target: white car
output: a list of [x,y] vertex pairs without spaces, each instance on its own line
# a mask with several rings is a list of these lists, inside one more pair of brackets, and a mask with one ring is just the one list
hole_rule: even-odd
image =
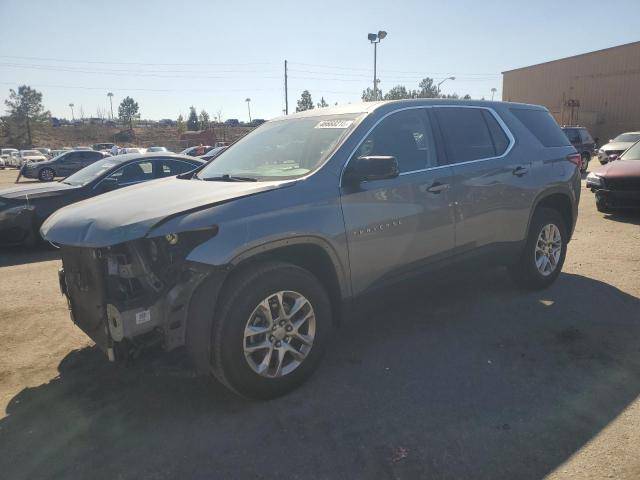
[[118,154],[120,155],[125,154],[137,153],[139,154],[146,153],[146,148],[128,147],[126,148],[122,148],[120,149]]
[[600,162],[603,165],[618,158],[624,151],[640,139],[640,131],[630,132],[623,133],[612,139],[598,150],[597,155]]
[[20,153],[19,151],[14,151],[9,154],[5,161],[5,166],[9,167],[20,168],[21,163],[20,156],[19,157]]
[[25,164],[29,162],[36,162],[45,161],[49,159],[38,150],[21,150],[19,154],[20,161],[20,165],[18,165],[18,168]]
[[5,156],[1,155],[0,156],[0,169],[4,170],[6,166],[5,161]]

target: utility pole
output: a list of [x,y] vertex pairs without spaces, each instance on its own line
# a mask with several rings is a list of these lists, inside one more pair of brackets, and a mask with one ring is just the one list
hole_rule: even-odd
[[109,97],[110,105],[111,119],[112,121],[114,117],[113,112],[112,97],[115,95],[111,92],[108,92],[107,95]]
[[74,104],[72,103],[70,103],[69,106],[71,109],[72,117],[72,121],[74,121],[75,120],[74,115],[74,109],[73,111]]
[[494,94],[495,94],[497,90],[494,86],[492,89],[491,87],[491,92],[492,94],[491,99],[493,102],[494,98]]
[[284,110],[285,115],[288,115],[288,79],[287,64],[287,60],[284,60],[284,83],[285,103],[285,112]]
[[249,119],[249,123],[251,123],[252,119],[251,118],[250,103],[251,99],[250,98],[246,98],[245,101],[247,102],[248,110]]
[[378,100],[377,93],[377,82],[378,84],[377,75],[377,45],[380,41],[386,37],[387,33],[386,31],[378,31],[378,33],[368,33],[368,39],[374,46],[374,54],[373,77],[373,93],[374,101]]

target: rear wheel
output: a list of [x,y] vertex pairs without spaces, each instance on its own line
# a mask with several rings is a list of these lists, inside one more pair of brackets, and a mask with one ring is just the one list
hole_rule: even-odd
[[41,169],[39,173],[38,174],[38,179],[41,181],[46,182],[51,181],[55,178],[55,174],[54,170],[48,167]]
[[327,293],[319,281],[309,272],[294,265],[278,262],[265,262],[240,273],[230,280],[222,293],[220,304],[213,319],[211,354],[211,371],[222,383],[243,396],[264,399],[280,396],[296,388],[306,380],[317,367],[323,355],[332,324],[330,303]]
[[565,259],[567,242],[567,226],[562,216],[557,210],[546,208],[538,208],[534,214],[525,247],[519,259],[510,269],[514,281],[521,287],[531,289],[540,289],[545,288],[553,283],[560,273]]
[[585,153],[583,155],[582,153],[581,172],[584,173],[587,171],[589,160],[590,162],[590,155]]

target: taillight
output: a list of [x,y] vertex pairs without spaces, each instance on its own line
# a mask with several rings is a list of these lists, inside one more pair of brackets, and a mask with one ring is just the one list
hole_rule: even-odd
[[573,153],[575,154],[570,154],[566,156],[567,160],[574,164],[579,168],[581,168],[582,164],[582,158],[580,154],[578,153]]

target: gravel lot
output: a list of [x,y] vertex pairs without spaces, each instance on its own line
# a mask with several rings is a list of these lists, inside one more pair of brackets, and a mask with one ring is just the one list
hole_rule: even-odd
[[[260,404],[239,399],[209,379],[192,376],[180,351],[169,356],[150,352],[128,367],[112,365],[71,322],[57,286],[58,255],[54,249],[0,251],[0,476],[9,479],[64,478],[124,479],[153,478],[426,478],[433,479],[640,478],[640,216],[604,216],[596,211],[592,193],[584,189],[579,220],[562,275],[552,288],[532,294],[516,290],[503,269],[457,275],[388,297],[383,305],[341,327],[321,369],[304,387],[282,399]],[[16,170],[0,171],[0,186],[14,182]]]

